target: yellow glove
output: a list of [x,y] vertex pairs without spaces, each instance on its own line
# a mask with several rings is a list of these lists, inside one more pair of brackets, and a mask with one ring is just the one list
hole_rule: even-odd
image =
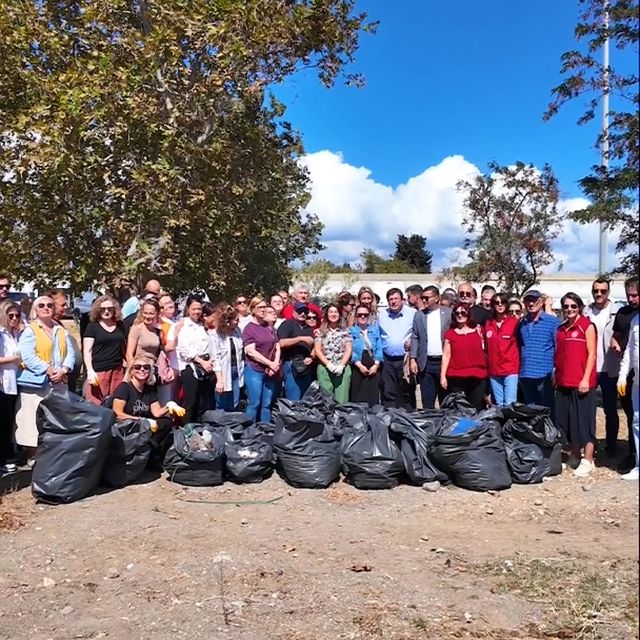
[[617,387],[618,396],[623,397],[626,395],[626,389],[627,387],[626,382],[618,382]]
[[187,411],[183,407],[179,406],[176,402],[171,401],[167,403],[166,408],[168,409],[169,413],[175,415],[179,417],[183,417]]

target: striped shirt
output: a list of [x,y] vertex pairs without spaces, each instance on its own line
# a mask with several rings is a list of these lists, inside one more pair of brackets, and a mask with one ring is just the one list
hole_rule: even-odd
[[518,338],[521,349],[521,357],[520,378],[542,378],[548,375],[553,371],[557,329],[560,323],[559,319],[554,315],[542,312],[537,320],[532,320],[527,316],[523,317],[519,324],[518,331]]

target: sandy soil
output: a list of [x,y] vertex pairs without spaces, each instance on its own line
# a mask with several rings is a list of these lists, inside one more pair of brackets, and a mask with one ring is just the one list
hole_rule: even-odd
[[228,638],[234,640],[297,640],[370,639],[403,640],[465,638],[595,638],[626,640],[637,637],[638,553],[638,484],[620,481],[618,474],[602,466],[589,479],[576,479],[568,471],[537,486],[516,486],[499,494],[478,494],[448,487],[432,493],[404,485],[390,491],[362,492],[342,482],[320,491],[292,489],[276,476],[259,485],[185,489],[160,478],[64,506],[35,505],[28,488],[16,488],[3,498],[0,540],[0,638],[15,640]]

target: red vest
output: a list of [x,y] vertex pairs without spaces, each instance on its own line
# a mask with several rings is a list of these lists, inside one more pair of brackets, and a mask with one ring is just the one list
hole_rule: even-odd
[[[577,388],[585,373],[588,356],[587,352],[586,331],[588,327],[593,325],[589,318],[581,316],[569,327],[565,322],[558,327],[556,338],[557,343],[554,361],[555,369],[556,384],[562,387]],[[594,365],[588,385],[594,389],[597,385],[597,366]]]

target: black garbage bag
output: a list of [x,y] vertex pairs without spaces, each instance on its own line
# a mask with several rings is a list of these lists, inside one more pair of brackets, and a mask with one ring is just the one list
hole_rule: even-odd
[[482,421],[462,416],[454,424],[448,416],[443,425],[435,436],[430,451],[431,458],[438,468],[447,474],[453,483],[469,490],[482,491],[506,489],[511,486],[511,477],[507,464],[504,445],[493,421]]
[[529,484],[542,482],[543,477],[561,474],[562,469],[561,454],[563,434],[554,425],[550,416],[550,409],[542,406],[516,404],[503,408],[505,420],[502,429],[502,433],[508,464],[513,481],[520,484]]
[[68,503],[86,497],[98,486],[105,461],[109,452],[111,443],[111,429],[115,421],[115,415],[112,410],[97,406],[70,392],[51,391],[41,402],[36,413],[36,421],[39,433],[37,450],[32,475],[32,493],[40,500],[52,503]]
[[226,460],[226,475],[229,480],[238,483],[260,483],[272,474],[274,467],[274,458],[272,446],[259,437],[255,438],[246,438],[226,444],[225,448]]
[[[225,439],[218,433],[214,433],[206,426],[199,424],[189,424],[174,432],[174,440],[164,459],[163,466],[168,475],[170,481],[189,486],[215,486],[222,485],[225,465]],[[194,438],[193,434],[201,438],[205,430],[211,434],[211,447],[201,447],[201,440]]]
[[387,424],[377,416],[369,416],[367,429],[354,432],[344,437],[341,444],[342,464],[343,472],[347,480],[359,489],[389,489],[398,485],[400,477],[404,470],[402,455],[398,447],[391,438]]
[[122,487],[135,481],[143,474],[151,453],[151,440],[152,434],[149,423],[145,420],[123,420],[115,422],[111,430],[111,446],[102,472],[101,484],[112,487]]
[[330,425],[336,439],[341,439],[345,434],[349,434],[367,429],[367,417],[369,413],[369,406],[365,403],[347,403],[335,405],[332,414],[327,421]]
[[477,410],[469,402],[466,398],[464,392],[457,392],[453,393],[449,393],[444,399],[440,406],[440,408],[446,412],[452,412],[458,415],[470,416],[476,414]]
[[330,415],[337,403],[331,393],[321,387],[317,381],[314,380],[303,395],[300,401],[303,404],[309,407],[317,409],[326,415]]
[[277,467],[279,472],[290,485],[301,488],[323,488],[328,486],[338,478],[340,471],[340,457],[337,443],[330,428],[325,423],[323,414],[300,403],[290,403],[280,400],[275,420],[274,447],[278,458]]
[[223,410],[208,410],[203,413],[201,421],[204,425],[209,427],[211,431],[224,434],[225,439],[239,439],[243,437],[245,429],[254,424],[254,419],[246,413],[240,412],[227,412]]
[[431,459],[430,449],[437,433],[441,427],[442,415],[439,411],[432,414],[415,412],[410,413],[399,409],[390,410],[391,420],[389,429],[400,436],[399,446],[402,455],[405,472],[410,483],[420,486],[426,483],[438,481],[444,484],[449,481],[447,475],[436,466]]

